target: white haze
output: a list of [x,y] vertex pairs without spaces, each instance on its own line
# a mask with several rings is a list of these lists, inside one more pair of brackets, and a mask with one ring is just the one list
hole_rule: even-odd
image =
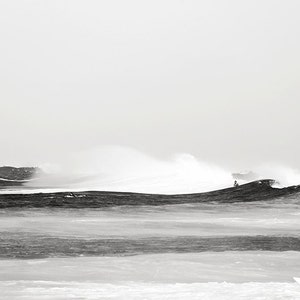
[[300,133],[300,75],[300,33],[300,0],[254,0],[250,1],[230,0],[183,1],[177,0],[154,0],[150,1],[124,0],[101,1],[93,0],[8,0],[0,2],[0,126],[1,130],[0,165],[34,166],[53,157],[60,158],[62,154],[106,144],[124,145],[139,149],[160,158],[167,157],[172,153],[190,153],[201,160],[241,168],[249,164],[260,164],[270,160],[300,168],[300,144],[298,140]]
[[44,176],[38,175],[37,179],[27,185],[29,186],[39,188],[43,187],[48,188],[59,188],[99,190],[122,191],[160,193],[186,193],[204,191],[223,188],[232,184],[232,177],[229,171],[227,171],[215,165],[199,161],[190,154],[177,154],[167,160],[160,160],[130,148],[115,146],[107,146],[74,154],[68,157],[63,158],[61,164],[47,164],[43,169],[49,173]]
[[[96,190],[174,194],[175,193],[189,193],[204,192],[233,186],[233,181],[232,172],[237,170],[230,170],[212,163],[200,160],[189,154],[184,153],[174,155],[168,159],[164,160],[150,156],[131,148],[118,146],[106,146],[92,149],[88,151],[77,152],[63,157],[58,162],[47,163],[41,166],[45,174],[38,174],[35,179],[27,184],[27,187],[40,191],[52,189],[63,190]],[[279,187],[300,184],[300,173],[296,170],[286,167],[273,164],[258,166],[253,169],[257,174],[257,179],[274,179],[279,182]],[[239,183],[244,183],[247,181],[242,181]]]

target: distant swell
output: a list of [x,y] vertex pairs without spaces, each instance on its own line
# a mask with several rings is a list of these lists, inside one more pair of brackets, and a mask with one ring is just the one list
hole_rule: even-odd
[[224,203],[249,202],[258,201],[265,201],[277,199],[282,197],[286,198],[290,196],[294,196],[300,194],[300,186],[293,186],[281,189],[272,187],[273,180],[263,180],[250,183],[234,188],[229,188],[211,192],[204,193],[169,195],[134,193],[111,192],[99,192],[95,191],[85,192],[71,192],[49,193],[23,194],[0,194],[0,209],[9,208],[42,208],[46,207],[67,208],[96,208],[127,205],[150,205],[154,206],[193,203],[205,203],[209,202]]

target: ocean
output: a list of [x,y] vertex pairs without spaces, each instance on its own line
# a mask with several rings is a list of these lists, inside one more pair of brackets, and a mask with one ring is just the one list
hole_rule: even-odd
[[0,281],[1,299],[142,299],[286,299],[300,299],[300,286],[292,277],[300,277],[300,196],[298,186],[281,189],[272,188],[266,180],[242,186],[209,193],[180,195],[162,195],[98,192],[75,192],[32,194],[0,194]]

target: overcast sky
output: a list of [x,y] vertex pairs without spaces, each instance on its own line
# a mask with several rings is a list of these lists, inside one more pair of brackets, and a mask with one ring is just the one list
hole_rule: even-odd
[[300,168],[300,102],[300,0],[254,0],[250,1],[232,0],[180,0],[153,0],[149,1],[117,0],[104,1],[98,0],[1,0],[0,5],[0,123],[1,132],[0,164],[35,165],[54,158],[60,154],[110,144],[130,146],[157,157],[165,157],[173,153],[186,152],[204,160],[237,166],[272,160],[282,162]]

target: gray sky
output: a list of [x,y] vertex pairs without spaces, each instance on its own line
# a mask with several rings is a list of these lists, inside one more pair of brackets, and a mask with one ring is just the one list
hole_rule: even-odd
[[0,164],[31,165],[52,159],[61,154],[101,145],[114,144],[133,147],[152,155],[163,157],[175,152],[188,152],[201,159],[240,167],[250,163],[257,163],[268,160],[283,162],[292,166],[300,167],[300,120],[299,115],[300,71],[300,2],[296,0],[254,0],[250,1],[232,0],[187,1],[165,0],[153,1],[113,0],[109,1],[77,0],[2,0],[0,4],[0,117],[1,134]]

